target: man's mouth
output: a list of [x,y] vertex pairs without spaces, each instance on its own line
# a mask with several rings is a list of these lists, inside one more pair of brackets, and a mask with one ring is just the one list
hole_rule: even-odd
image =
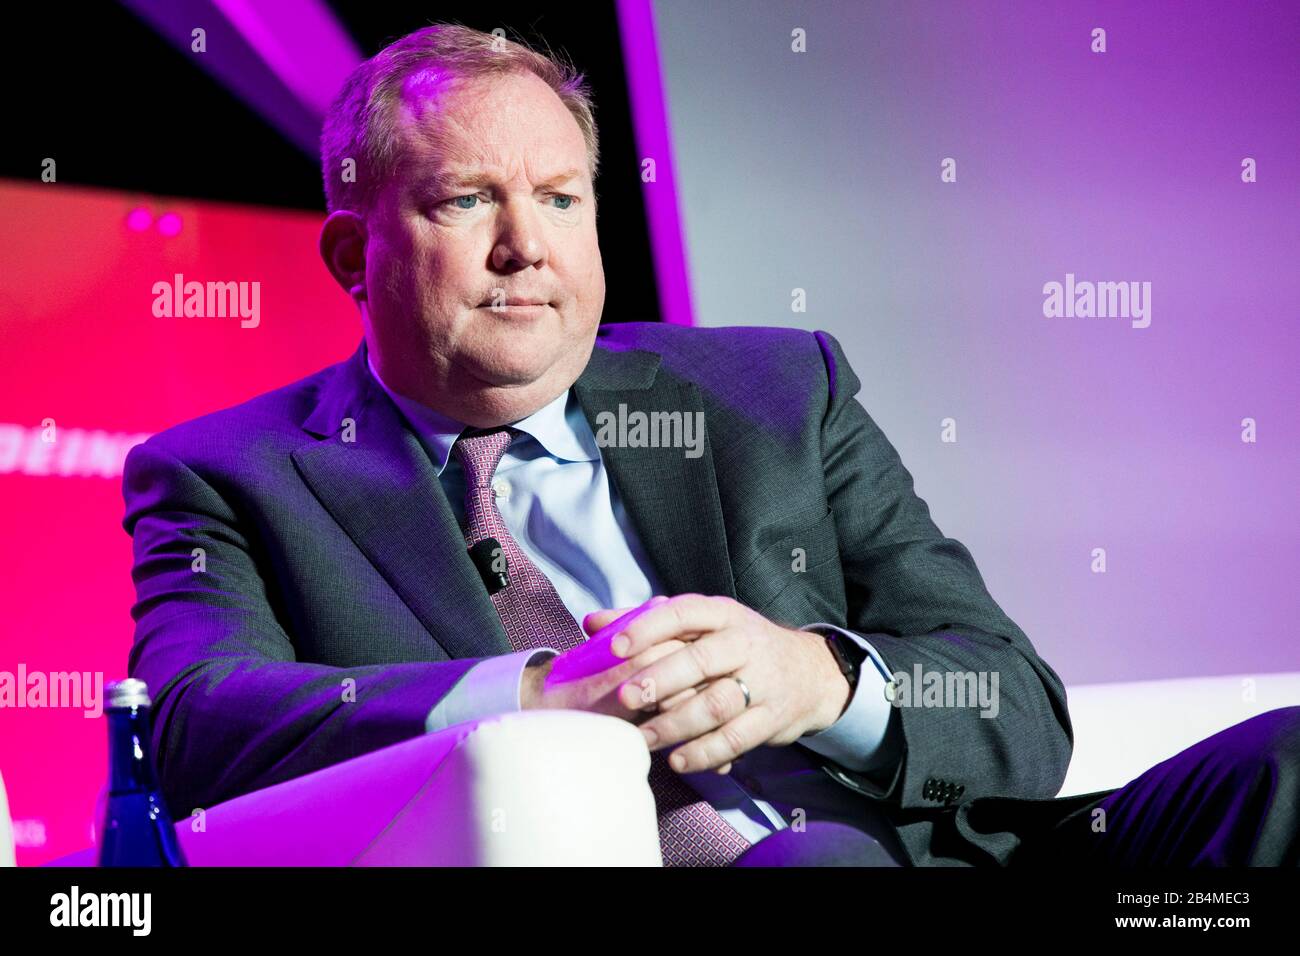
[[480,303],[480,307],[520,306],[548,306],[554,304],[549,301],[534,297],[510,297],[499,301],[493,298],[490,298]]
[[494,301],[490,300],[481,304],[479,308],[486,309],[497,313],[512,314],[521,314],[538,313],[547,308],[554,308],[553,303],[543,300],[523,298],[511,298],[500,301]]

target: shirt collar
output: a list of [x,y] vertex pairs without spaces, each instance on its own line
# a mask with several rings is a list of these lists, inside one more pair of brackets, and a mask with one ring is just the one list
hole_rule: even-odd
[[[595,436],[571,387],[531,415],[510,424],[535,440],[551,455],[560,460],[579,461],[597,460],[600,456]],[[374,379],[394,402],[432,454],[436,472],[441,475],[449,460],[453,445],[467,425],[393,391],[379,376],[367,348],[367,366]]]

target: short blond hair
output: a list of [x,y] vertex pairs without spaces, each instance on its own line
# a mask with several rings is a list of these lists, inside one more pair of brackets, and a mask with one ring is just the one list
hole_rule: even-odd
[[[584,75],[552,51],[538,52],[524,43],[457,24],[433,24],[397,39],[352,71],[328,111],[321,134],[322,177],[329,212],[344,209],[364,214],[380,188],[390,179],[398,166],[395,104],[399,100],[405,79],[418,71],[430,69],[464,79],[528,72],[540,77],[552,88],[574,117],[586,142],[589,170],[594,183],[598,168],[599,146],[591,92]],[[342,164],[349,158],[356,162],[355,182],[344,181]]]

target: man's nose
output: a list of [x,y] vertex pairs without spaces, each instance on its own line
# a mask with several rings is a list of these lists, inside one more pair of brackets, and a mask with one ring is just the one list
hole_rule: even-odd
[[545,260],[546,246],[535,212],[526,201],[505,203],[499,217],[499,232],[492,254],[492,266],[498,270],[516,270],[537,265]]

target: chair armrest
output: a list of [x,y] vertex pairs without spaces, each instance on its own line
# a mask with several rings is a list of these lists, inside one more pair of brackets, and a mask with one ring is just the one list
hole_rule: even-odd
[[1289,672],[1085,685],[1066,688],[1075,741],[1071,762],[1059,796],[1069,796],[1119,787],[1187,747],[1233,725],[1270,710],[1300,703],[1300,672]]
[[656,809],[648,781],[650,755],[639,729],[622,719],[578,711],[525,711],[478,722],[445,757],[416,794],[354,861],[358,865],[620,866],[662,866]]
[[[177,834],[190,866],[499,865],[661,866],[655,800],[648,784],[649,752],[637,727],[618,718],[571,710],[513,712],[418,737],[176,819]],[[95,865],[94,849],[56,860],[49,865]]]

